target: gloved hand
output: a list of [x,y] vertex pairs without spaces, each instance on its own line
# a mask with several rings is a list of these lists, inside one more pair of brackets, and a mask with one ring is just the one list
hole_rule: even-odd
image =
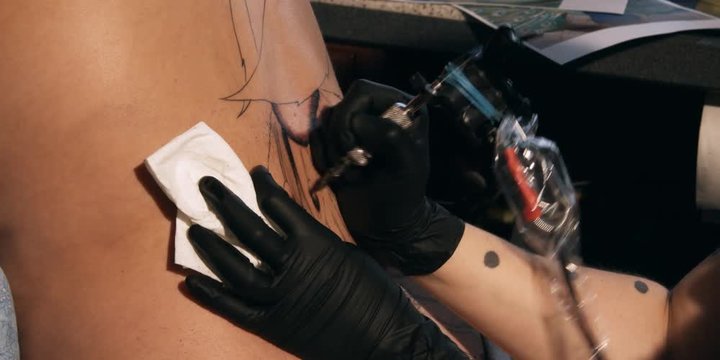
[[336,196],[341,213],[355,242],[383,264],[395,266],[408,276],[432,273],[448,260],[454,251],[464,231],[464,222],[425,196],[429,167],[428,138],[428,116],[423,112],[419,114],[411,127],[404,129],[391,121],[379,116],[396,102],[408,102],[409,96],[393,88],[360,79],[352,85],[342,101],[328,111],[321,124],[311,134],[310,141],[313,164],[321,174],[338,162],[340,158],[350,149],[359,145],[373,156],[366,167],[352,167],[339,179],[330,185]]
[[280,236],[270,228],[237,197],[215,178],[208,177],[201,179],[200,188],[202,194],[224,223],[242,242],[265,262],[269,270],[256,269],[237,250],[210,231],[194,224],[189,230],[190,239],[197,252],[223,283],[200,274],[187,276],[186,285],[194,298],[243,328],[302,358],[311,359],[458,359],[466,357],[438,328],[432,321],[418,313],[401,290],[374,261],[351,244],[342,242],[335,234],[316,221],[289,197],[273,180],[268,171],[260,167],[251,173],[261,209],[285,234]]

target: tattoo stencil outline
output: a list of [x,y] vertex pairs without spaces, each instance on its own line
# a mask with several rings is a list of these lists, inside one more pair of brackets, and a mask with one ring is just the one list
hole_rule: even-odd
[[[266,43],[268,31],[273,31],[266,27],[268,8],[268,0],[262,0],[263,3],[244,1],[242,8],[238,8],[238,0],[228,0],[228,7],[243,76],[241,86],[234,92],[219,99],[225,101],[237,102],[241,104],[237,117],[239,119],[249,110],[252,104],[260,102],[270,105],[272,119],[268,127],[270,142],[268,152],[268,165],[270,161],[271,147],[275,147],[281,165],[283,186],[287,189],[291,197],[300,203],[305,209],[310,209],[308,186],[304,186],[298,167],[306,159],[298,159],[292,150],[293,143],[302,147],[307,147],[309,133],[317,124],[322,101],[333,103],[342,98],[339,93],[326,88],[326,83],[332,76],[332,66],[329,56],[325,55],[325,69],[321,76],[308,94],[303,94],[291,99],[274,99],[268,96],[243,96],[247,89],[257,80],[256,76],[263,61],[263,55],[267,49]],[[241,42],[238,29],[241,25],[245,26],[252,38],[252,49],[257,55],[253,65],[246,54],[248,45]],[[290,122],[288,116],[301,117],[301,121]],[[238,23],[238,17],[243,16],[248,21],[243,24]],[[259,17],[250,16],[255,11],[261,12]],[[256,24],[253,20],[259,18],[259,24]],[[315,208],[319,210],[319,206],[315,203]]]

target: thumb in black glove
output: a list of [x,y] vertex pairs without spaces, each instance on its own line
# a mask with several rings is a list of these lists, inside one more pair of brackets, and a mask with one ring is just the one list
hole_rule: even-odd
[[187,277],[186,284],[193,297],[243,328],[302,358],[313,359],[464,359],[464,354],[428,319],[418,313],[400,289],[373,260],[350,244],[342,242],[336,235],[315,220],[290,198],[272,179],[266,169],[260,167],[251,173],[261,209],[284,233],[283,237],[272,230],[236,196],[216,179],[207,177],[200,181],[200,191],[224,223],[243,243],[263,260],[269,270],[258,269],[230,245],[210,231],[194,224],[189,231],[191,242],[201,257],[221,280],[222,284],[199,273]]
[[435,271],[451,257],[464,231],[464,223],[440,206],[425,197],[426,188],[429,172],[428,131],[428,117],[424,111],[418,112],[412,125],[405,129],[387,119],[382,118],[381,114],[396,102],[408,102],[409,96],[393,88],[360,79],[352,85],[342,101],[328,111],[319,127],[311,135],[310,140],[313,163],[320,174],[339,162],[348,150],[358,146],[368,151],[373,156],[366,167],[352,167],[339,179],[331,184],[342,215],[352,236],[359,245],[382,263],[397,267],[407,275],[427,274]]

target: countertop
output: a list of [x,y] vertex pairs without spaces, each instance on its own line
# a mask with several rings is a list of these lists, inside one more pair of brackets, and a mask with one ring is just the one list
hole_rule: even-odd
[[[322,31],[327,40],[372,46],[389,47],[399,47],[420,50],[461,53],[481,43],[490,31],[488,27],[468,17],[450,5],[406,3],[380,0],[311,0]],[[562,70],[587,74],[644,81],[678,86],[708,89],[720,89],[720,31],[692,31],[639,39],[613,46],[577,60],[563,66]]]

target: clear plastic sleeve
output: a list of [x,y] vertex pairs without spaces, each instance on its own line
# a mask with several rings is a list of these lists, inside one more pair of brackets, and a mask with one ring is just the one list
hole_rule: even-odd
[[527,247],[539,256],[538,265],[539,279],[550,286],[548,290],[554,302],[551,306],[562,320],[573,322],[568,326],[549,320],[547,329],[552,348],[558,352],[556,358],[578,358],[578,354],[584,354],[589,358],[600,359],[608,340],[603,334],[600,315],[596,309],[595,294],[588,284],[588,275],[582,268],[579,248],[580,240],[580,226],[579,210],[573,186],[556,143],[535,135],[539,120],[536,115],[525,118],[506,115],[499,125],[496,136],[495,173],[500,187],[515,215],[517,229]]

